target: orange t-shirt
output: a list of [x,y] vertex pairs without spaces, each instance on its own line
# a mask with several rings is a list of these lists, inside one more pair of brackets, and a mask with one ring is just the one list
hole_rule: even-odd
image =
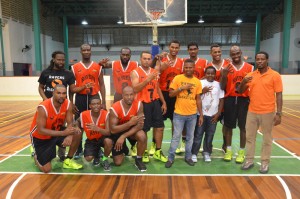
[[94,123],[93,118],[92,120],[91,110],[87,110],[82,112],[80,115],[81,124],[81,128],[83,128],[86,134],[87,138],[88,139],[90,140],[95,139],[99,139],[103,136],[100,132],[96,131],[89,130],[86,126],[86,124],[93,123],[97,125],[100,128],[104,129],[107,127],[105,126],[108,115],[108,113],[107,111],[102,109],[98,118],[97,119],[96,123]]
[[112,64],[112,70],[114,86],[116,93],[122,94],[122,89],[127,86],[131,86],[132,85],[130,77],[130,72],[138,67],[138,62],[134,61],[129,61],[126,68],[124,69],[120,60],[117,61],[113,61]]
[[259,114],[263,114],[268,113],[275,112],[275,108],[276,100],[275,93],[284,91],[283,90],[282,80],[279,73],[273,70],[269,67],[266,73],[262,74],[257,70],[246,75],[248,76],[252,76],[253,78],[248,84],[248,86],[250,102],[249,106],[248,111]]
[[238,70],[232,63],[233,67],[233,72],[231,73],[229,72],[227,76],[226,92],[225,97],[230,96],[237,96],[248,97],[248,91],[243,92],[245,93],[240,94],[236,92],[237,88],[240,84],[242,80],[246,75],[254,70],[254,69],[253,65],[249,64],[250,63],[243,62],[243,64]]
[[215,80],[219,82],[220,82],[221,73],[221,69],[227,66],[229,63],[227,60],[223,59],[222,62],[222,64],[219,70],[215,65],[214,66],[212,62],[208,63],[206,67],[211,66],[212,66],[216,69],[216,73]]
[[[160,89],[163,91],[169,91],[169,86],[172,81],[176,75],[182,74],[183,67],[183,63],[182,59],[181,59],[177,57],[175,61],[173,66],[171,66],[169,65],[160,75],[159,84],[160,82]],[[162,62],[166,61],[170,61],[169,57],[166,57],[162,59]]]
[[72,66],[72,70],[74,74],[76,80],[76,84],[74,84],[78,87],[85,85],[86,83],[93,82],[94,84],[95,85],[91,88],[82,90],[82,91],[78,93],[81,94],[87,95],[87,94],[91,95],[95,95],[100,91],[99,78],[102,68],[99,64],[92,61],[90,65],[87,67],[81,62],[79,62],[75,64]]
[[135,100],[133,101],[131,106],[127,113],[125,113],[125,111],[123,107],[122,102],[124,100],[121,100],[113,104],[111,108],[110,108],[118,118],[119,119],[119,123],[117,124],[123,124],[129,121],[133,116],[137,116],[138,111],[140,107],[141,102],[137,100]]
[[[154,79],[146,85],[141,91],[137,93],[136,99],[146,103],[149,103],[157,99],[159,99],[159,97],[157,89],[158,81],[157,79]],[[133,70],[137,75],[139,79],[139,83],[145,81],[148,75],[149,74],[155,71],[155,69],[151,68],[150,69],[149,73],[147,73],[140,65],[137,69]]]
[[[46,125],[45,128],[57,131],[60,131],[62,126],[64,125],[66,117],[66,114],[70,104],[70,101],[66,99],[61,105],[61,106],[58,113],[53,104],[53,98],[50,98],[40,103],[38,107],[42,107],[43,108],[45,112],[47,117],[46,121]],[[51,139],[51,136],[39,134],[37,130],[37,119],[38,113],[36,110],[36,112],[33,119],[30,130],[30,135],[36,138],[41,139]]]
[[[201,78],[202,80],[202,76],[203,78],[205,74],[204,73],[205,68],[208,63],[209,62],[205,59],[197,58],[197,60],[195,62],[194,76],[200,80]],[[183,63],[186,59],[188,59],[190,58],[187,58],[183,59]]]

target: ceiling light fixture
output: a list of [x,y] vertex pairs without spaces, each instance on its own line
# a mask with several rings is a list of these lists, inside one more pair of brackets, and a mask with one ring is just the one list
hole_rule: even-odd
[[118,19],[117,24],[121,25],[122,24],[124,23],[121,17],[119,17],[119,21]]
[[235,22],[237,24],[239,24],[243,22],[241,18],[237,18]]
[[88,23],[85,19],[83,20],[82,20],[81,24],[84,25],[88,25]]
[[198,23],[204,23],[206,21],[204,21],[202,16],[201,15],[198,21]]

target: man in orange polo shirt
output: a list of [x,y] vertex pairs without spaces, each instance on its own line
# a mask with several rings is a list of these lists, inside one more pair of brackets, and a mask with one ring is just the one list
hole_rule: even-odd
[[[257,53],[255,57],[256,61],[257,70],[248,74],[242,81],[238,90],[242,93],[247,90],[249,91],[250,102],[246,122],[246,160],[242,167],[242,170],[248,170],[254,166],[255,145],[256,139],[256,134],[259,126],[263,135],[263,141],[261,153],[261,160],[260,173],[266,174],[269,170],[269,166],[271,153],[272,141],[272,127],[281,124],[282,106],[282,96],[283,86],[281,77],[279,73],[271,69],[268,65],[268,60],[269,56],[268,53],[262,51]],[[275,105],[276,107],[276,114],[275,111]]]

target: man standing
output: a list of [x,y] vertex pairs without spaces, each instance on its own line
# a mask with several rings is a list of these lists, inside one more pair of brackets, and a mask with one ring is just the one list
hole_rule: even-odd
[[[30,134],[32,141],[32,146],[34,147],[35,153],[34,157],[36,164],[42,172],[46,173],[50,172],[52,168],[51,161],[56,155],[56,145],[63,147],[70,146],[70,149],[66,158],[63,163],[63,168],[80,169],[82,168],[82,165],[78,164],[72,160],[72,158],[77,148],[81,138],[81,133],[79,128],[72,127],[73,116],[72,115],[72,103],[66,99],[67,94],[67,90],[65,86],[59,84],[55,86],[53,93],[53,97],[42,102],[38,107],[33,120],[30,130]],[[68,127],[63,131],[61,130],[66,121]]]
[[[74,74],[76,81],[76,87],[78,88],[75,99],[75,119],[79,118],[79,114],[85,110],[88,110],[89,106],[89,99],[95,96],[99,96],[99,90],[101,94],[102,105],[105,110],[106,108],[105,87],[103,75],[102,68],[98,63],[91,61],[91,46],[87,44],[82,44],[81,49],[82,61],[77,63],[72,66],[72,70]],[[82,152],[82,143],[81,143],[76,153],[75,158],[79,158],[79,157]],[[70,100],[73,101],[73,97],[71,94]]]
[[[257,53],[255,57],[256,61],[257,70],[247,75],[240,84],[239,90],[240,94],[247,90],[249,91],[249,95],[250,101],[246,124],[246,130],[247,134],[246,141],[246,160],[242,167],[243,170],[248,170],[254,166],[254,161],[256,137],[257,131],[259,127],[261,132],[263,135],[263,140],[261,154],[261,160],[260,173],[268,173],[271,153],[272,141],[272,127],[281,124],[282,108],[282,93],[283,89],[282,80],[280,74],[269,67],[268,62],[269,57],[268,53],[262,51]],[[275,105],[276,107],[276,114],[275,111]]]
[[233,45],[230,49],[230,55],[232,62],[228,66],[223,68],[221,72],[221,79],[220,84],[222,89],[226,91],[224,102],[224,119],[223,130],[225,137],[226,152],[224,158],[225,161],[231,161],[233,152],[231,145],[232,145],[232,132],[237,123],[240,130],[240,148],[237,155],[236,159],[236,163],[243,163],[245,156],[246,132],[245,128],[246,122],[246,118],[248,109],[249,101],[248,92],[244,92],[243,94],[239,94],[237,90],[238,87],[243,78],[249,73],[253,71],[254,67],[247,63],[242,61],[242,52],[239,46]]
[[194,166],[194,162],[192,160],[192,155],[191,151],[193,143],[194,131],[197,121],[197,108],[200,115],[198,122],[198,125],[202,126],[203,119],[201,99],[200,95],[202,90],[201,82],[197,78],[193,76],[195,64],[193,60],[187,59],[184,63],[184,74],[179,75],[174,78],[170,86],[170,97],[176,97],[176,101],[174,115],[173,119],[174,123],[174,130],[173,135],[170,146],[168,160],[165,165],[166,168],[170,168],[174,162],[175,156],[175,151],[178,146],[182,131],[185,125],[186,129],[186,134],[185,157],[185,161],[189,166]]
[[[140,58],[141,66],[131,72],[131,79],[133,88],[135,93],[137,93],[137,99],[143,102],[144,112],[145,118],[143,130],[146,134],[152,126],[154,130],[154,138],[156,147],[153,157],[163,162],[167,162],[167,158],[164,155],[161,149],[164,127],[163,116],[161,116],[167,112],[166,103],[159,87],[158,78],[159,74],[158,71],[150,67],[152,61],[150,52],[142,51]],[[143,162],[149,162],[148,152],[146,150],[143,157]]]
[[109,119],[112,136],[111,136],[114,141],[114,144],[112,152],[114,162],[117,166],[121,165],[124,159],[124,149],[126,138],[131,139],[137,141],[137,156],[135,160],[135,166],[142,172],[148,170],[142,161],[142,157],[145,150],[147,146],[147,136],[143,130],[144,120],[143,106],[142,102],[134,99],[135,95],[132,87],[127,86],[123,89],[122,100],[118,101],[111,106],[110,110]]

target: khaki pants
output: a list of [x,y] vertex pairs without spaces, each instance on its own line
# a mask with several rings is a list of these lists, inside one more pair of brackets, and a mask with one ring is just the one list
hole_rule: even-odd
[[260,127],[260,130],[263,135],[263,139],[261,153],[261,163],[266,163],[267,165],[270,161],[271,151],[273,138],[272,135],[272,129],[274,125],[274,118],[275,114],[273,111],[272,113],[260,114],[253,113],[248,111],[247,115],[246,124],[246,161],[248,161],[253,162],[255,153],[255,147],[257,131]]

